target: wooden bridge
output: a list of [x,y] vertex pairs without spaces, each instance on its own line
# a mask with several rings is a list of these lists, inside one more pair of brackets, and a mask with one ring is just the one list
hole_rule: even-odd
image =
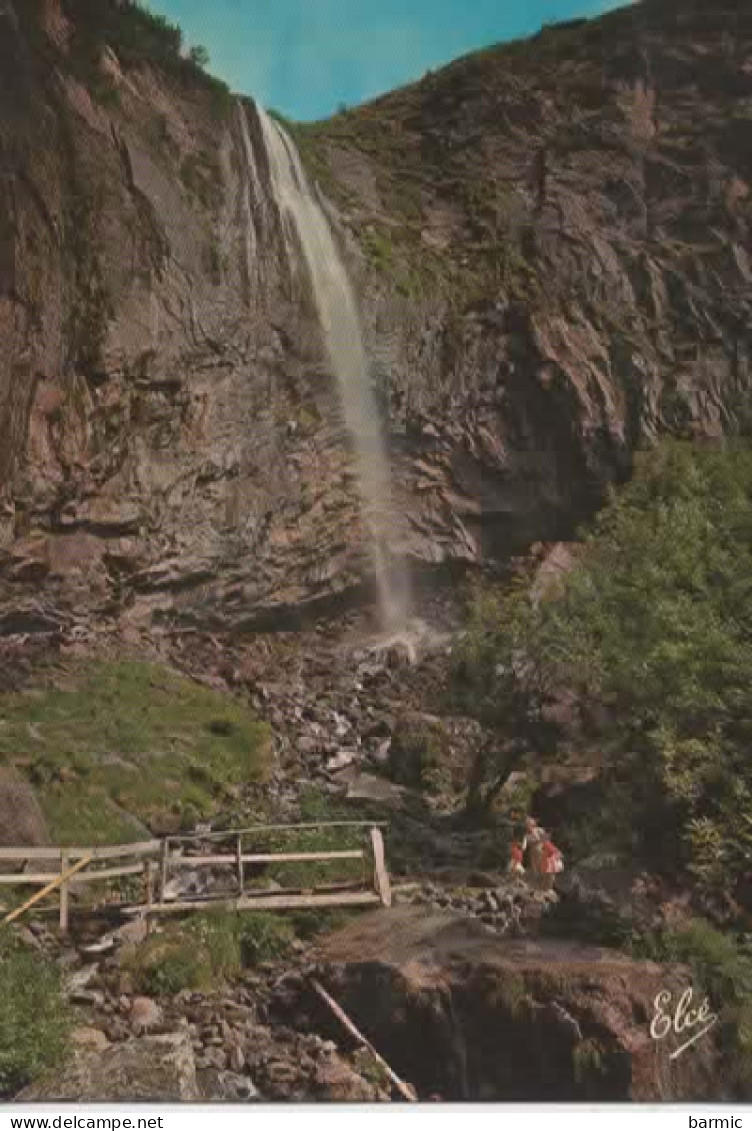
[[[71,891],[81,886],[140,876],[143,901],[118,904],[123,914],[149,916],[219,907],[237,910],[261,910],[280,911],[313,908],[391,906],[391,892],[381,824],[351,821],[337,821],[284,825],[261,825],[200,835],[178,836],[119,845],[82,847],[24,846],[0,847],[0,866],[17,868],[0,875],[0,884],[14,888],[27,884],[40,888],[31,898],[7,914],[0,924],[11,922],[50,895],[58,894],[60,931],[64,934],[69,930]],[[335,882],[322,881],[306,886],[261,886],[269,871],[284,865],[327,866],[338,862],[361,872],[361,876]],[[336,830],[348,830],[361,841],[357,847],[323,850],[263,851],[270,836],[293,839],[315,833],[331,834]],[[172,881],[187,870],[211,869],[212,892],[178,898]]]

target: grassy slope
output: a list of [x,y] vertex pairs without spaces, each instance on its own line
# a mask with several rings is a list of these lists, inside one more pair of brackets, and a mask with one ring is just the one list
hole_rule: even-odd
[[45,686],[18,694],[0,696],[0,760],[14,765],[36,785],[54,842],[100,843],[131,840],[147,825],[159,831],[188,825],[227,804],[241,784],[262,779],[269,761],[269,734],[242,703],[187,679],[164,667],[129,660],[116,663],[85,662],[50,676]]

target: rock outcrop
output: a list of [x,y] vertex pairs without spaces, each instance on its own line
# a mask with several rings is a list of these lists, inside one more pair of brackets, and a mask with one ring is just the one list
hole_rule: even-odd
[[477,1099],[501,1101],[596,1100],[678,1101],[723,1098],[723,1076],[713,1032],[673,1061],[671,1040],[655,1040],[650,1034],[656,994],[663,990],[679,995],[692,981],[687,970],[631,960],[620,953],[557,940],[500,939],[475,921],[409,908],[370,913],[327,940],[319,953],[321,979],[395,1069],[426,1097],[436,1093],[447,1099]]
[[[632,450],[665,431],[713,438],[747,430],[750,376],[750,129],[752,14],[742,0],[645,2],[599,19],[545,30],[534,40],[472,55],[402,91],[315,127],[293,129],[304,159],[327,196],[363,300],[371,356],[389,420],[400,510],[406,518],[397,546],[425,568],[501,558],[532,540],[565,537],[629,466]],[[230,99],[196,69],[135,52],[117,18],[94,30],[81,0],[41,3],[1,0],[0,25],[0,633],[53,633],[83,617],[138,628],[179,623],[230,629],[273,623],[361,595],[368,570],[353,471],[304,271],[286,256],[254,106]]]
[[80,1049],[74,1059],[58,1072],[33,1084],[16,1097],[18,1102],[36,1101],[55,1102],[61,1101],[126,1103],[139,1102],[195,1102],[202,1098],[197,1085],[195,1061],[189,1037],[184,1032],[137,1038],[95,1051]]

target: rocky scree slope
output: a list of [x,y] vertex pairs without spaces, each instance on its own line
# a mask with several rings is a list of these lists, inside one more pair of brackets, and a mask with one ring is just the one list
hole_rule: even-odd
[[[665,430],[709,437],[746,430],[750,372],[749,137],[752,126],[752,13],[738,0],[707,5],[646,2],[592,21],[546,30],[533,40],[474,54],[402,91],[319,125],[293,128],[305,160],[326,196],[362,297],[370,351],[390,423],[404,553],[427,566],[482,562],[538,539],[565,535],[629,466],[631,450]],[[254,106],[231,100],[213,83],[125,50],[115,34],[91,44],[84,0],[1,1],[0,207],[0,633],[54,630],[84,616],[148,631],[155,623],[243,629],[360,597],[367,567],[354,475],[305,274],[286,254]]]

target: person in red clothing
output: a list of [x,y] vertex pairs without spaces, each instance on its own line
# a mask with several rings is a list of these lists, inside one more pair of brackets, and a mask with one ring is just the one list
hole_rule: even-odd
[[543,883],[545,888],[549,890],[553,887],[555,875],[563,870],[563,858],[561,852],[555,844],[548,838],[542,845],[542,863]]
[[509,870],[513,875],[520,875],[524,874],[525,870],[523,862],[523,850],[520,844],[515,841],[511,843]]

